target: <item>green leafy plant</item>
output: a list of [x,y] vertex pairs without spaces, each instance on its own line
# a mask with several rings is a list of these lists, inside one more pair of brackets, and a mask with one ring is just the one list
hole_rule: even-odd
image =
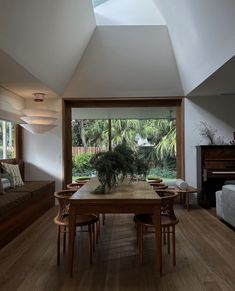
[[97,172],[97,176],[101,185],[94,191],[97,193],[105,193],[106,191],[111,189],[117,183],[118,179],[118,175],[120,174],[120,170],[122,166],[122,162],[123,158],[120,154],[116,152],[108,151],[109,152],[105,152],[99,153],[93,156],[90,161],[92,165],[96,170]]
[[226,144],[222,136],[216,136],[217,132],[217,129],[207,124],[206,122],[202,121],[200,123],[201,129],[200,127],[200,132],[201,136],[202,136],[208,139],[208,144],[211,145],[215,144],[219,145]]
[[94,155],[90,153],[81,153],[79,154],[78,154],[73,157],[73,161],[74,167],[75,168],[77,172],[83,173],[85,172],[89,172],[93,170],[93,168],[90,162],[91,158]]
[[122,143],[115,147],[113,151],[104,152],[94,155],[91,159],[91,165],[95,168],[97,172],[97,176],[101,184],[95,191],[97,193],[105,193],[106,190],[112,188],[120,179],[123,183],[124,178],[128,177],[133,178],[135,174],[142,175],[146,176],[148,167],[143,160],[139,159],[136,153],[128,146],[126,142],[122,142]]

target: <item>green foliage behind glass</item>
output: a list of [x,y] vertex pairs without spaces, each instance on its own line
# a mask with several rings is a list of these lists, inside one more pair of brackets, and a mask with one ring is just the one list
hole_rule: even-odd
[[93,155],[94,154],[88,153],[82,153],[75,155],[73,158],[73,173],[89,175],[93,172],[94,172],[94,169],[91,164],[90,161]]

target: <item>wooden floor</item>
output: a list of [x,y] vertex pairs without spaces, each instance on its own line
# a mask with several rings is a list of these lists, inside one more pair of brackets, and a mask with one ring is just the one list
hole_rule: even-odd
[[66,255],[62,255],[61,267],[56,267],[56,228],[52,221],[55,214],[55,208],[49,211],[12,242],[0,251],[0,290],[23,291],[45,290],[50,291],[56,290],[107,291],[139,291],[166,290],[192,291],[209,290],[213,291],[222,290],[235,290],[235,232],[219,221],[204,209],[193,209],[189,212],[179,207],[176,211],[180,221],[176,231],[177,265],[174,270],[171,261],[171,257],[164,252],[164,274],[162,278],[158,277],[155,265],[153,241],[151,234],[145,240],[145,261],[143,266],[138,265],[138,256],[136,247],[135,230],[131,215],[107,215],[106,224],[102,229],[101,239],[95,254],[93,266],[89,265],[86,235],[84,232],[76,244],[76,251],[74,275],[71,279],[67,272]]

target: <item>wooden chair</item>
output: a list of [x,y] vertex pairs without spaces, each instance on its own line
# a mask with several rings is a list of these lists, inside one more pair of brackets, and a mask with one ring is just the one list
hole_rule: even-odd
[[67,186],[67,189],[76,191],[81,188],[84,184],[79,183],[75,182],[71,182],[73,183],[67,184],[66,188]]
[[[172,242],[173,262],[173,266],[177,265],[176,264],[176,260],[175,239],[175,226],[179,221],[174,212],[174,201],[178,194],[179,193],[167,192],[157,192],[161,197],[161,225],[163,237],[163,241],[165,245],[167,237],[167,242],[168,252],[170,255],[170,248],[171,244],[170,239],[170,235],[172,235]],[[137,225],[137,243],[139,250],[139,255],[140,263],[143,264],[143,254],[144,246],[143,248],[144,236],[144,232],[154,232],[155,223],[154,218],[152,214],[135,214],[134,220]]]
[[[80,182],[81,181],[79,180],[76,181],[80,181],[78,182],[73,182],[69,184],[67,184],[67,189],[74,190],[74,192],[81,188],[81,187],[88,181],[90,180],[83,180],[83,182]],[[100,234],[100,215],[98,214],[96,214],[98,218],[97,227],[96,243],[98,243],[98,238]],[[102,214],[103,224],[104,225],[105,216],[106,215]],[[95,249],[95,246],[94,247]]]
[[163,183],[155,183],[157,184],[153,184],[152,186],[155,191],[157,191],[163,189],[167,189],[168,187],[169,186]]
[[[63,234],[63,252],[65,252],[66,248],[66,234],[68,233],[69,219],[69,203],[70,205],[69,199],[75,191],[73,190],[61,190],[63,191],[55,192],[54,195],[59,203],[58,211],[57,215],[54,219],[54,222],[57,226],[57,265],[61,264],[60,263],[60,248],[61,234]],[[94,226],[97,221],[98,221],[98,217],[96,215],[92,214],[86,214],[84,215],[77,215],[76,218],[76,227],[81,227],[83,232],[83,226],[87,226],[89,230],[84,230],[89,233],[89,253],[90,263],[92,263],[93,253],[94,247],[93,249],[95,237],[95,230]]]
[[159,178],[160,179],[151,180],[147,180],[148,183],[152,186],[153,186],[157,185],[163,181],[163,180]]
[[[76,179],[75,182],[70,184],[69,185],[71,185],[71,188],[73,184],[75,185],[76,183],[76,186],[80,186],[81,187],[91,179]],[[103,226],[105,224],[105,220],[106,218],[104,212],[102,215],[102,222]],[[68,184],[67,187],[68,188]]]

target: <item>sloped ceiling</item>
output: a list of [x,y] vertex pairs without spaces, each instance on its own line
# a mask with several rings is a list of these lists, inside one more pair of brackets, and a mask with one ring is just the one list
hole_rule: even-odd
[[169,96],[182,96],[183,92],[167,28],[166,26],[101,26],[97,27],[85,52],[81,60],[76,72],[63,97],[75,97],[122,97]]
[[[235,91],[235,82],[226,83],[227,64],[232,71],[235,65],[233,61],[226,64],[222,70],[217,70],[235,56],[235,1],[227,0],[180,0],[176,1],[166,0],[135,0],[136,6],[131,9],[126,5],[125,16],[130,16],[130,23],[136,26],[101,26],[96,29],[95,18],[91,0],[20,0],[0,0],[0,85],[24,97],[31,97],[32,91],[44,91],[51,97],[62,96],[68,97],[113,96],[162,96],[174,96],[202,94],[217,95],[226,91]],[[153,7],[153,2],[166,21],[170,34],[170,40],[165,26],[145,25],[150,23],[143,21],[151,10],[151,21],[159,21],[159,14],[148,8]],[[132,14],[138,8],[140,27],[137,21],[136,15]],[[117,3],[125,0],[109,0]],[[126,0],[126,3],[134,3],[134,0]]]
[[96,25],[93,9],[91,1],[83,0],[58,0],[54,1],[42,0],[23,0],[19,1],[15,0],[0,0],[0,48],[35,77],[58,94],[62,94],[72,75],[84,51]]
[[224,98],[228,98],[225,96],[231,95],[235,97],[235,57],[233,57],[207,79],[190,93],[188,96],[201,96],[220,95],[224,97]]
[[57,94],[51,90],[44,84],[27,71],[26,69],[21,66],[8,55],[0,49],[0,83],[2,87],[12,92],[16,93],[20,96],[26,98],[32,98],[32,93],[41,92],[45,93],[48,98],[58,98]]
[[189,94],[235,55],[235,22],[234,18],[235,12],[235,1],[227,0],[196,0],[180,0],[176,1],[168,0],[154,0],[157,6],[164,16],[167,23],[176,58],[176,59],[184,89],[185,95]]

